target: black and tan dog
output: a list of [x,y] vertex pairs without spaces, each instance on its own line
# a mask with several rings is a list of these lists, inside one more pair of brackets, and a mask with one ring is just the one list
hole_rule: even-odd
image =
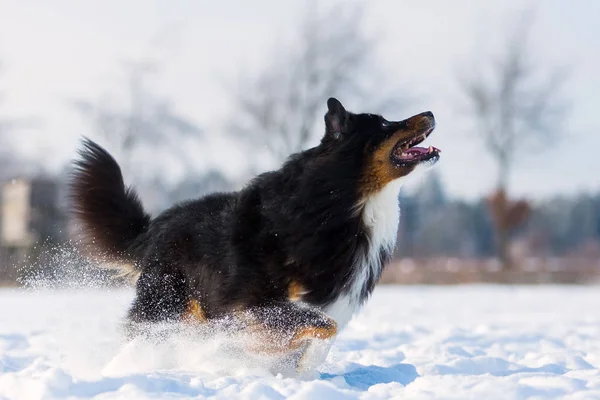
[[343,327],[370,295],[392,253],[395,244],[399,214],[398,193],[402,180],[419,166],[434,164],[439,158],[439,149],[416,147],[434,130],[435,122],[431,111],[397,122],[388,121],[379,115],[349,113],[337,99],[330,98],[325,119],[326,131],[318,146],[291,156],[280,169],[257,176],[241,191],[230,193],[217,193],[176,205],[153,218],[147,214],[133,189],[125,187],[119,165],[105,150],[90,140],[85,140],[71,183],[72,210],[83,234],[82,247],[93,260],[118,264],[137,275],[136,296],[128,315],[131,322],[208,321],[232,315],[242,315],[243,327],[264,337],[285,338],[276,345],[267,340],[261,341],[265,348],[280,346],[288,350],[301,349],[311,341],[331,339]]

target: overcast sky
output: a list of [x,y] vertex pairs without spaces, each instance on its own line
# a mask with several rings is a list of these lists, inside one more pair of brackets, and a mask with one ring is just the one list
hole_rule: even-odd
[[[117,82],[120,60],[150,57],[161,61],[161,71],[154,87],[174,100],[177,110],[193,119],[214,139],[197,152],[202,165],[220,165],[233,175],[243,166],[241,153],[232,153],[223,142],[220,132],[229,103],[226,83],[246,68],[257,69],[276,43],[291,35],[291,28],[297,20],[302,2],[274,0],[172,1],[128,0],[0,0],[0,58],[4,66],[0,79],[0,90],[3,94],[0,116],[17,117],[37,116],[43,122],[15,133],[14,144],[28,156],[47,162],[50,168],[57,168],[72,156],[80,135],[89,133],[89,129],[68,105],[68,100],[79,97],[93,97]],[[438,169],[451,194],[472,199],[493,187],[493,167],[481,153],[481,146],[467,135],[464,121],[457,114],[456,70],[467,68],[474,54],[494,53],[511,16],[528,4],[537,10],[537,16],[532,36],[532,51],[542,66],[558,64],[572,67],[566,92],[573,104],[567,131],[560,134],[568,138],[559,148],[522,160],[512,180],[514,194],[535,198],[600,189],[600,157],[594,151],[600,148],[600,123],[597,116],[600,109],[600,2],[596,0],[549,0],[525,2],[521,0],[372,0],[367,7],[366,30],[382,37],[378,58],[391,84],[403,87],[419,96],[420,102],[386,118],[401,119],[424,110],[434,111],[439,126],[429,142],[444,151]],[[184,172],[173,167],[174,176]]]

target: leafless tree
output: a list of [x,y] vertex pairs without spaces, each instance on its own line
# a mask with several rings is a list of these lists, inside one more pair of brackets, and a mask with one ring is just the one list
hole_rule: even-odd
[[378,81],[381,75],[373,63],[376,41],[366,35],[362,28],[363,9],[360,4],[337,4],[324,11],[320,10],[316,1],[310,3],[299,25],[295,41],[275,49],[271,62],[255,75],[243,80],[239,91],[235,93],[233,113],[229,130],[236,138],[243,138],[255,149],[266,149],[268,156],[278,163],[292,153],[303,149],[314,140],[317,132],[322,129],[321,120],[327,97],[341,96],[345,102],[354,103],[383,112],[382,106],[399,108],[409,96],[399,97],[399,91],[392,91],[389,84],[381,85]]
[[[508,238],[510,231],[526,218],[525,206],[519,202],[512,203],[507,196],[511,175],[521,159],[534,155],[541,147],[552,145],[558,133],[562,133],[563,123],[567,110],[567,102],[562,90],[566,77],[564,68],[545,68],[535,61],[539,60],[534,54],[534,47],[530,45],[531,14],[524,13],[512,31],[507,35],[500,57],[490,59],[488,64],[480,65],[459,77],[459,82],[468,104],[468,113],[476,125],[474,131],[483,142],[488,153],[495,163],[497,170],[496,188],[490,199],[491,211],[495,225],[498,255],[503,266],[507,268],[511,265],[508,249]],[[514,218],[518,214],[521,218]],[[510,225],[506,220],[510,218]]]
[[105,139],[122,158],[123,169],[127,171],[132,169],[132,154],[141,147],[146,147],[152,150],[179,152],[181,148],[172,146],[181,146],[181,142],[177,140],[187,137],[200,137],[202,132],[193,122],[173,110],[168,99],[157,94],[150,89],[147,81],[157,74],[158,70],[156,63],[143,60],[124,64],[125,76],[122,97],[126,98],[126,104],[121,103],[113,98],[106,96],[100,96],[94,100],[79,99],[72,102],[74,109],[90,122],[91,128],[95,134]]
[[115,94],[109,88],[95,99],[78,99],[71,102],[72,107],[87,121],[92,138],[101,138],[110,146],[110,150],[117,158],[128,183],[134,183],[146,202],[146,207],[151,211],[157,211],[168,205],[170,193],[166,189],[170,184],[165,183],[171,179],[165,173],[169,168],[161,170],[156,168],[160,160],[175,160],[187,175],[197,171],[189,151],[186,151],[186,145],[203,139],[203,132],[196,124],[173,109],[168,97],[159,94],[152,88],[151,83],[160,72],[157,63],[145,60],[123,63],[121,84]]
[[[40,122],[38,118],[30,117],[9,117],[0,112],[0,179],[5,179],[19,175],[31,175],[40,166],[30,165],[33,163],[25,163],[23,159],[14,152],[14,148],[15,138],[10,135],[22,128],[30,128],[34,126],[38,126]],[[0,90],[0,106],[5,99],[4,93]],[[0,60],[0,73],[3,73],[3,64]]]

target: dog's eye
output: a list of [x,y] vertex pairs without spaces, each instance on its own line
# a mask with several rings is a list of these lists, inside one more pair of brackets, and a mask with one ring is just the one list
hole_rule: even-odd
[[384,119],[381,123],[381,126],[384,127],[384,128],[389,126],[389,122],[385,120]]

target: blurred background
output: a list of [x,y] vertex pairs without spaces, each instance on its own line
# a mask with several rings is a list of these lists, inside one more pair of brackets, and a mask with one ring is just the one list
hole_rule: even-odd
[[214,191],[239,189],[253,175],[276,167],[291,153],[315,145],[322,134],[326,98],[336,95],[351,111],[380,113],[392,121],[427,110],[433,111],[439,126],[428,142],[443,150],[441,161],[434,170],[412,179],[400,192],[401,217],[396,258],[382,281],[401,283],[456,283],[479,282],[524,283],[591,283],[600,277],[600,158],[594,152],[600,148],[600,53],[598,45],[600,6],[599,1],[445,0],[373,0],[369,2],[289,0],[155,1],[0,0],[0,283],[17,286],[30,271],[58,280],[66,264],[76,271],[86,265],[70,250],[66,188],[71,164],[83,135],[104,145],[121,163],[126,180],[137,187],[148,210],[155,214],[173,203]]

